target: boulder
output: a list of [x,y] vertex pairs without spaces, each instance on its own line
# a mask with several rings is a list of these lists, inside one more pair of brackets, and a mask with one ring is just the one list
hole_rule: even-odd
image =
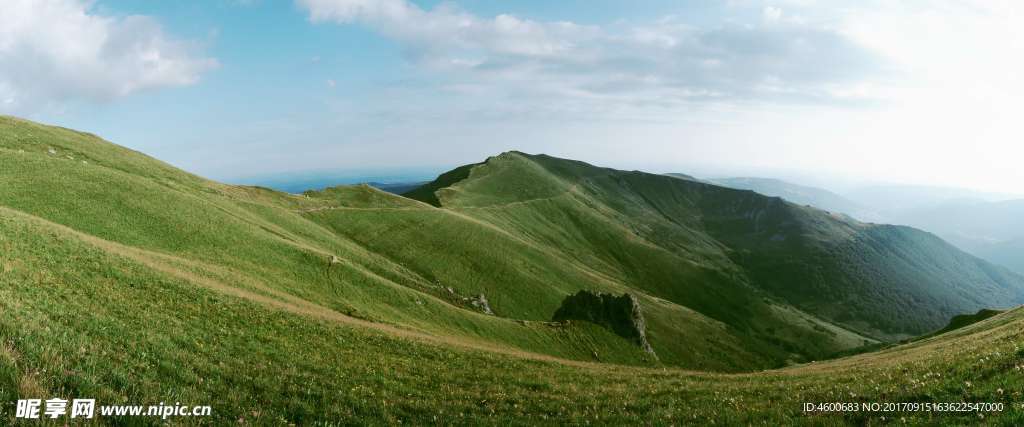
[[484,313],[490,315],[494,314],[486,298],[483,294],[479,294],[478,296],[470,298],[470,304]]
[[566,297],[561,306],[554,314],[553,320],[559,322],[575,320],[587,321],[606,328],[638,345],[642,349],[656,358],[656,354],[646,338],[646,325],[639,302],[633,295],[627,293],[620,296],[609,294],[596,293],[589,291],[580,291],[573,295]]

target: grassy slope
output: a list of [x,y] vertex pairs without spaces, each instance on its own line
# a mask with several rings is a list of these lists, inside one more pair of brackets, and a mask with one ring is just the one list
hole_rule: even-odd
[[[295,297],[347,315],[436,334],[483,341],[561,357],[619,363],[644,364],[653,362],[633,345],[603,330],[545,325],[563,297],[584,288],[626,293],[628,287],[581,264],[570,265],[559,252],[540,247],[482,221],[376,190],[368,186],[342,187],[295,196],[258,188],[226,186],[188,175],[157,161],[85,134],[14,119],[2,119],[0,133],[0,180],[0,204],[103,239],[153,253],[178,257],[177,264],[206,275],[219,274],[230,286],[279,298]],[[651,301],[649,320],[662,363],[703,370],[734,371],[775,367],[791,356],[781,349],[765,351],[741,332],[677,304]],[[486,316],[470,308],[463,298],[481,293],[485,294],[500,317]],[[343,261],[327,268],[332,255]]]
[[[1004,402],[1008,409],[1002,414],[986,414],[987,420],[1006,425],[1024,423],[1021,391],[1024,379],[1024,311],[1015,310],[938,337],[872,354],[755,374],[733,375],[698,374],[684,371],[559,362],[525,354],[483,351],[455,342],[439,343],[414,335],[359,326],[308,310],[267,306],[203,287],[111,251],[109,244],[3,209],[0,213],[0,336],[0,399],[8,405],[20,396],[94,396],[104,403],[152,403],[165,400],[214,405],[214,419],[190,420],[219,424],[241,420],[262,425],[289,422],[308,424],[321,420],[423,424],[445,422],[519,424],[548,422],[613,424],[660,423],[821,423],[878,421],[881,415],[805,416],[799,411],[803,402],[859,401]],[[978,419],[976,414],[901,414],[883,415],[908,421],[958,423]],[[14,407],[2,408],[8,418]]]
[[[620,173],[579,163],[552,159],[548,164],[542,164],[516,152],[488,159],[455,185],[436,191],[441,204],[450,210],[499,226],[567,258],[564,263],[594,270],[633,289],[689,308],[727,325],[731,332],[742,338],[744,346],[780,360],[799,356],[821,357],[850,344],[849,332],[838,335],[779,315],[755,288],[746,285],[718,243],[684,224],[667,223],[656,210],[635,210],[631,206],[643,206],[648,203],[630,189],[613,188]],[[694,341],[669,338],[673,325],[654,312],[646,315],[656,332],[652,344],[657,351],[672,354],[690,352]],[[862,344],[863,338],[852,341]],[[552,304],[549,313],[558,305]]]
[[[680,409],[694,404],[699,416],[715,416],[714,393],[731,391],[733,378],[752,390],[776,380],[757,377],[725,377],[552,361],[550,357],[650,365],[639,350],[603,329],[584,324],[548,325],[542,307],[554,305],[562,294],[583,288],[616,291],[641,289],[650,336],[663,362],[696,369],[729,371],[773,366],[796,352],[813,355],[858,342],[852,334],[776,301],[746,295],[767,324],[752,326],[725,309],[706,316],[669,299],[690,298],[656,281],[669,276],[644,271],[674,263],[673,272],[696,280],[718,280],[729,298],[757,288],[735,288],[726,278],[739,274],[725,246],[712,239],[683,232],[647,211],[626,231],[620,221],[637,213],[626,210],[638,200],[618,200],[606,183],[595,184],[571,204],[559,198],[559,189],[576,197],[581,186],[567,183],[563,176],[586,165],[573,163],[531,168],[543,182],[510,199],[507,191],[494,192],[483,207],[440,209],[365,187],[347,187],[299,196],[209,182],[89,135],[0,117],[0,302],[0,337],[0,391],[9,397],[94,396],[110,402],[150,403],[180,397],[180,401],[218,402],[220,421],[276,415],[292,421],[358,417],[430,421],[439,405],[446,415],[498,416],[522,421],[560,415],[577,418],[603,413],[622,421],[688,414]],[[493,207],[518,202],[517,198],[560,202],[541,211],[525,210],[545,227],[533,228]],[[486,316],[471,309],[460,297],[484,291],[502,317]],[[552,250],[549,233],[560,230],[572,245]],[[773,417],[792,416],[797,408],[760,406]],[[421,255],[450,253],[447,257],[417,263]],[[480,402],[480,393],[497,397]]]
[[[493,310],[500,316],[535,321],[548,320],[566,296],[584,288],[619,293],[632,289],[581,263],[574,263],[558,251],[529,242],[500,228],[458,213],[422,206],[364,208],[347,206],[307,212],[306,216],[372,251],[394,261],[427,278],[429,283],[423,290],[443,298],[451,295],[444,289],[450,287],[459,295],[486,294]],[[757,354],[756,345],[722,324],[678,305],[646,297],[649,324],[662,346],[662,362],[698,369],[729,370],[775,365],[785,354]]]
[[[885,339],[897,339],[938,329],[952,316],[986,307],[999,307],[1024,302],[1024,278],[963,253],[929,234],[903,227],[870,225],[749,192],[651,174],[598,168],[579,162],[512,152],[473,167],[462,181],[436,192],[443,206],[507,227],[550,247],[567,247],[582,263],[606,268],[626,283],[767,339],[781,339],[778,324],[764,323],[772,317],[759,310],[760,291],[835,323]],[[804,337],[779,344],[814,341]]]
[[[631,363],[644,363],[642,355],[612,337],[541,327],[567,295],[582,289],[641,293],[655,348],[663,363],[697,369],[735,371],[777,366],[791,360],[820,358],[870,340],[805,313],[827,314],[813,304],[798,305],[805,314],[778,308],[799,301],[764,292],[769,280],[752,287],[746,277],[750,272],[737,267],[734,254],[702,219],[707,186],[646,174],[624,173],[557,159],[510,154],[455,170],[417,191],[429,191],[425,201],[447,207],[439,209],[364,186],[336,188],[294,196],[257,188],[225,186],[185,174],[157,161],[84,134],[7,119],[3,142],[9,185],[0,191],[3,204],[94,236],[146,250],[182,257],[187,262],[227,270],[237,276],[232,285],[244,288],[265,287],[356,317],[432,332],[484,340],[563,357]],[[485,316],[471,309],[464,298],[484,293],[499,317]],[[514,319],[530,320],[530,335]],[[328,268],[327,261],[336,255],[341,262]]]
[[[602,330],[555,328],[537,323],[523,325],[512,320],[479,314],[442,297],[429,275],[425,277],[359,245],[306,218],[346,203],[368,208],[398,200],[407,205],[422,206],[419,202],[403,199],[364,186],[326,193],[321,197],[291,196],[262,189],[226,186],[188,175],[147,157],[110,144],[92,136],[12,119],[0,119],[0,180],[0,204],[90,235],[152,253],[178,257],[189,269],[226,276],[230,286],[257,292],[275,291],[275,297],[292,296],[352,316],[430,332],[498,342],[502,344],[563,357],[591,360],[595,347],[603,360],[624,363],[643,363],[644,354],[617,337]],[[331,255],[340,257],[342,263],[328,266]],[[716,366],[721,369],[747,367],[749,363],[734,367]]]

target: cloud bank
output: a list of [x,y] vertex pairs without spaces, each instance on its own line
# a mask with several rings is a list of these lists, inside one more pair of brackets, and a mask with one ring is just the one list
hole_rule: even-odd
[[22,113],[44,108],[59,107],[71,101],[104,102],[149,89],[190,85],[198,81],[202,73],[217,66],[216,60],[197,55],[194,44],[168,36],[156,21],[146,16],[109,17],[92,13],[89,2],[81,0],[4,0],[0,17],[0,112]]
[[723,24],[696,27],[671,16],[643,25],[614,24],[607,26],[580,25],[570,22],[541,22],[503,14],[488,19],[462,10],[447,2],[427,11],[406,0],[296,0],[314,23],[361,24],[401,44],[413,62],[452,78],[454,87],[469,90],[503,90],[514,92],[592,98],[607,98],[628,103],[667,104],[698,101],[845,102],[859,98],[860,93],[849,90],[867,76],[880,72],[885,67],[880,58],[834,29],[808,24],[799,19],[788,19],[779,8],[764,8],[762,19],[754,24]]

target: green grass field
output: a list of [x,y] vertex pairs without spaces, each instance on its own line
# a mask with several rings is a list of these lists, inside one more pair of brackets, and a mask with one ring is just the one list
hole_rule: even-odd
[[[347,423],[492,424],[835,424],[901,420],[953,424],[979,420],[976,413],[803,414],[804,402],[1002,402],[1006,410],[985,420],[1007,425],[1024,423],[1021,392],[1024,381],[1024,311],[1012,310],[935,337],[840,359],[814,362],[833,354],[940,329],[952,316],[1020,301],[1024,279],[963,254],[921,232],[858,223],[744,192],[661,176],[615,171],[548,157],[509,153],[455,172],[406,198],[359,185],[297,195],[210,182],[90,135],[11,118],[0,119],[0,416],[11,423],[17,398],[94,397],[102,404],[156,404],[163,401],[213,405],[213,417],[172,419],[175,424],[312,424],[319,421]],[[634,294],[640,302],[657,360],[613,332],[586,322],[553,323],[548,320],[565,297],[580,290]],[[488,315],[470,302],[476,295],[485,294],[495,315]],[[110,424],[159,424],[159,419],[101,419]],[[822,288],[833,282],[844,284],[842,293]]]

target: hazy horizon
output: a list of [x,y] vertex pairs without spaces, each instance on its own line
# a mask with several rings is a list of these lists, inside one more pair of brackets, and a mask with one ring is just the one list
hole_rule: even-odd
[[0,112],[90,132],[206,177],[229,182],[250,181],[254,178],[340,171],[441,171],[510,150],[549,154],[614,168],[711,176],[750,176],[776,178],[826,188],[881,183],[952,187],[1013,194],[1024,194],[1020,122],[1013,113],[1024,86],[1017,77],[1024,51],[1024,26],[1016,25],[1024,7],[1014,2],[937,1],[810,4],[797,0],[649,2],[629,5],[611,1],[525,2],[503,4],[481,1],[338,0],[171,2],[48,0],[45,9],[36,1],[14,0],[0,21]]
[[[703,180],[713,180],[735,178],[774,179],[797,185],[817,188],[843,195],[852,192],[874,188],[899,187],[910,189],[962,190],[987,195],[999,200],[1024,199],[1024,194],[989,190],[959,186],[930,185],[918,183],[863,179],[837,175],[817,174],[794,170],[766,169],[720,168],[696,166],[686,167],[681,170],[658,167],[645,167],[641,165],[622,165],[591,163],[595,166],[626,170],[635,170],[655,174],[682,173]],[[441,174],[463,165],[454,164],[438,166],[424,166],[405,168],[353,169],[316,169],[223,178],[224,182],[241,185],[258,185],[291,192],[325,188],[330,186],[369,183],[394,184],[405,184],[431,181]]]

